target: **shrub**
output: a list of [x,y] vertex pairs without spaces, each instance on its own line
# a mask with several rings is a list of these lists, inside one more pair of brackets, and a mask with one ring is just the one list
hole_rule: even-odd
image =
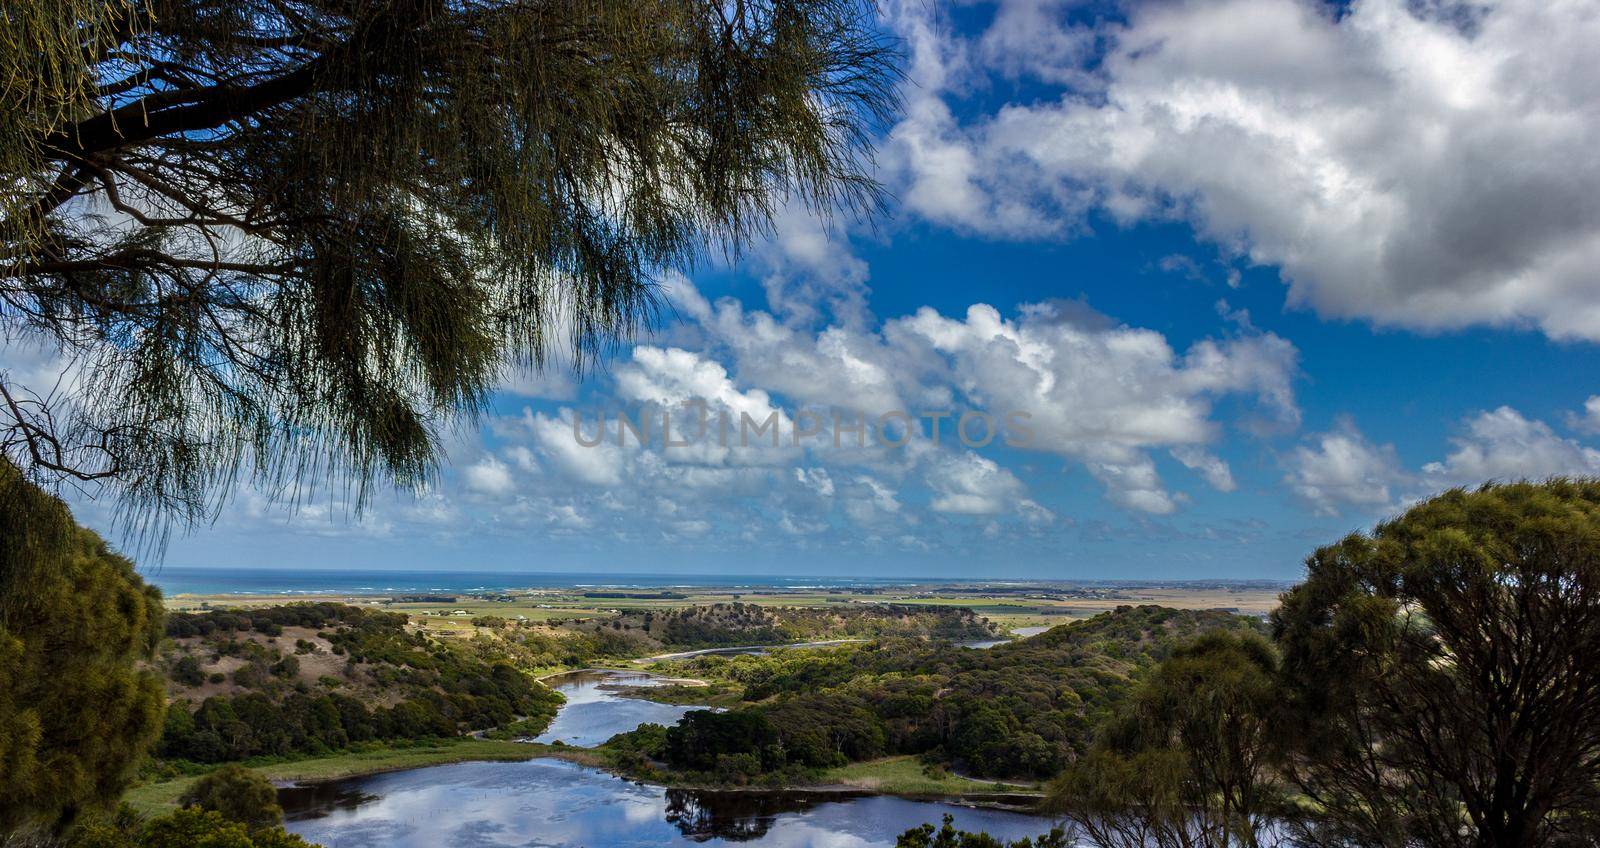
[[184,655],[174,663],[169,675],[173,680],[186,686],[193,687],[201,685],[205,681],[206,676],[198,660],[191,655]]
[[280,678],[288,679],[297,676],[300,670],[300,661],[294,656],[285,656],[272,666],[270,670],[273,675]]
[[64,848],[316,848],[299,837],[288,833],[278,826],[265,827],[252,831],[242,824],[213,811],[190,808],[177,811],[169,815],[144,821],[125,809],[112,820],[92,824],[79,829],[64,844]]
[[184,807],[193,807],[218,813],[230,820],[243,824],[252,829],[268,828],[281,824],[284,814],[276,799],[276,790],[268,780],[255,771],[236,764],[225,766],[204,776],[179,797],[179,803]]

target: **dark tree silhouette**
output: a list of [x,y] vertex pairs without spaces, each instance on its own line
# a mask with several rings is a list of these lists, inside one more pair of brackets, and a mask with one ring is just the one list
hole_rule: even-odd
[[1051,783],[1047,802],[1103,848],[1248,848],[1269,843],[1274,819],[1288,808],[1277,774],[1281,745],[1276,733],[1277,659],[1271,646],[1258,635],[1214,631],[1173,652],[1127,700],[1115,716],[1097,729],[1094,747]]
[[1273,620],[1297,725],[1289,733],[1301,745],[1289,772],[1325,815],[1315,821],[1319,839],[1377,845],[1479,846],[1501,848],[1592,843],[1583,831],[1593,823],[1600,777],[1600,497],[1600,481],[1554,480],[1544,484],[1519,483],[1445,492],[1366,534],[1353,535],[1311,555],[1307,582],[1288,593]]

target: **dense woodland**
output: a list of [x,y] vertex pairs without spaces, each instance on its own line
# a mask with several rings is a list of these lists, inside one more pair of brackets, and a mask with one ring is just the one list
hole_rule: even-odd
[[407,629],[405,615],[334,604],[298,604],[243,611],[212,611],[168,616],[166,630],[172,642],[164,661],[171,700],[157,754],[171,760],[212,763],[252,758],[325,753],[363,742],[437,738],[517,724],[519,731],[538,733],[554,716],[563,699],[483,645],[447,643]]
[[478,731],[504,738],[537,735],[549,724],[562,700],[519,669],[584,666],[627,659],[658,650],[818,638],[863,638],[878,634],[946,638],[981,638],[995,634],[993,626],[964,609],[869,606],[837,610],[722,604],[665,611],[628,612],[550,627],[486,616],[473,620],[480,633],[474,639],[438,638],[408,627],[406,615],[331,603],[300,603],[262,608],[218,609],[169,615],[164,626],[168,639],[160,663],[171,702],[156,753],[173,764],[226,762],[255,758],[321,754],[368,742],[431,739]]
[[[1600,845],[1600,563],[1600,480],[1557,480],[1447,491],[1376,527],[1316,550],[1307,560],[1307,580],[1288,592],[1271,618],[1271,641],[1247,633],[1214,631],[1181,645],[1147,675],[1095,731],[1090,748],[1066,766],[1050,786],[1049,806],[1102,848],[1250,848],[1270,844],[1349,848],[1558,848]],[[902,845],[927,844],[908,833]]]
[[894,754],[916,754],[978,777],[1044,778],[1054,774],[1090,745],[1094,729],[1127,695],[1141,677],[1185,641],[1214,630],[1255,631],[1258,622],[1221,612],[1184,611],[1148,606],[1128,607],[987,650],[961,648],[946,642],[896,639],[823,650],[779,652],[764,656],[702,657],[680,664],[682,672],[742,686],[744,705],[724,713],[696,712],[660,735],[659,745],[650,746],[647,732],[628,741],[672,766],[722,782],[745,782],[768,774],[822,768]]

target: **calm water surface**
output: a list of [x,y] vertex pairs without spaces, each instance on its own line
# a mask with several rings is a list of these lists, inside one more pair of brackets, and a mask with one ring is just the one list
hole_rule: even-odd
[[467,763],[399,772],[284,791],[288,830],[329,848],[489,848],[493,846],[545,846],[555,848],[742,844],[794,848],[888,848],[904,830],[952,813],[958,826],[1013,840],[1050,830],[1051,820],[1031,815],[885,797],[841,797],[812,793],[695,792],[636,784],[590,768],[546,759],[515,763]]
[[1012,632],[1014,636],[1003,639],[966,641],[956,643],[964,647],[978,649],[987,649],[1016,640],[1023,639],[1042,633],[1049,629],[1049,626],[1030,626],[1014,628]]
[[812,648],[833,647],[867,642],[867,639],[852,638],[771,645],[734,646],[708,648],[658,655],[648,658],[652,660],[678,660],[709,655],[765,655],[778,651]]
[[[465,763],[412,770],[280,790],[289,830],[327,848],[489,848],[493,846],[541,846],[545,848],[586,848],[740,843],[791,848],[889,848],[901,832],[951,813],[959,826],[1012,840],[1049,831],[1052,820],[1026,814],[884,797],[812,792],[723,792],[671,789],[634,783],[598,770],[556,760],[545,759],[516,763]],[[569,699],[540,741],[588,747],[647,722],[671,725],[691,709],[622,697],[628,687],[660,685],[660,678],[641,672],[584,670],[546,680]]]
[[547,678],[545,683],[563,694],[568,700],[546,731],[534,741],[549,743],[559,741],[578,747],[592,747],[602,744],[616,734],[629,731],[646,722],[672,726],[686,713],[698,707],[666,705],[623,696],[627,689],[660,685],[661,678],[642,672],[610,671],[579,671]]

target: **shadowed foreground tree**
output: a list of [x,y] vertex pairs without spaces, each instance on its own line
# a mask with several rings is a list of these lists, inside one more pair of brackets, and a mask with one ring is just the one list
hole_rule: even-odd
[[0,837],[19,829],[57,830],[73,821],[81,812],[114,802],[126,787],[161,726],[163,695],[158,679],[135,664],[151,658],[162,633],[162,610],[157,590],[144,585],[126,559],[111,552],[95,533],[75,525],[64,504],[25,481],[17,469],[0,457]]
[[145,820],[124,807],[118,815],[107,821],[93,823],[77,830],[65,841],[44,848],[173,848],[318,848],[277,826],[251,829],[214,811],[190,808],[182,809],[167,815]]
[[1600,766],[1600,521],[1600,481],[1554,480],[1544,484],[1518,483],[1447,492],[1366,533],[1351,536],[1311,555],[1307,582],[1288,593],[1273,620],[1297,725],[1292,734],[1301,744],[1290,770],[1299,788],[1324,810],[1307,838],[1325,844],[1468,846],[1487,848],[1592,844]]
[[243,474],[279,495],[332,476],[347,485],[357,504],[371,479],[416,485],[435,468],[439,428],[476,412],[509,364],[541,365],[554,346],[588,359],[650,318],[655,276],[714,250],[736,251],[786,203],[868,212],[880,195],[869,173],[871,130],[893,107],[894,55],[863,0],[370,0],[13,0],[0,15],[0,337],[40,345],[70,363],[61,381],[0,369],[0,451],[38,483],[104,484],[144,516],[204,517]]
[[1102,848],[1256,848],[1287,807],[1275,772],[1281,746],[1275,734],[1276,658],[1270,645],[1260,636],[1218,632],[1203,636],[1165,660],[1114,717],[1097,730],[1094,748],[1051,783],[1046,806],[1065,815]]

